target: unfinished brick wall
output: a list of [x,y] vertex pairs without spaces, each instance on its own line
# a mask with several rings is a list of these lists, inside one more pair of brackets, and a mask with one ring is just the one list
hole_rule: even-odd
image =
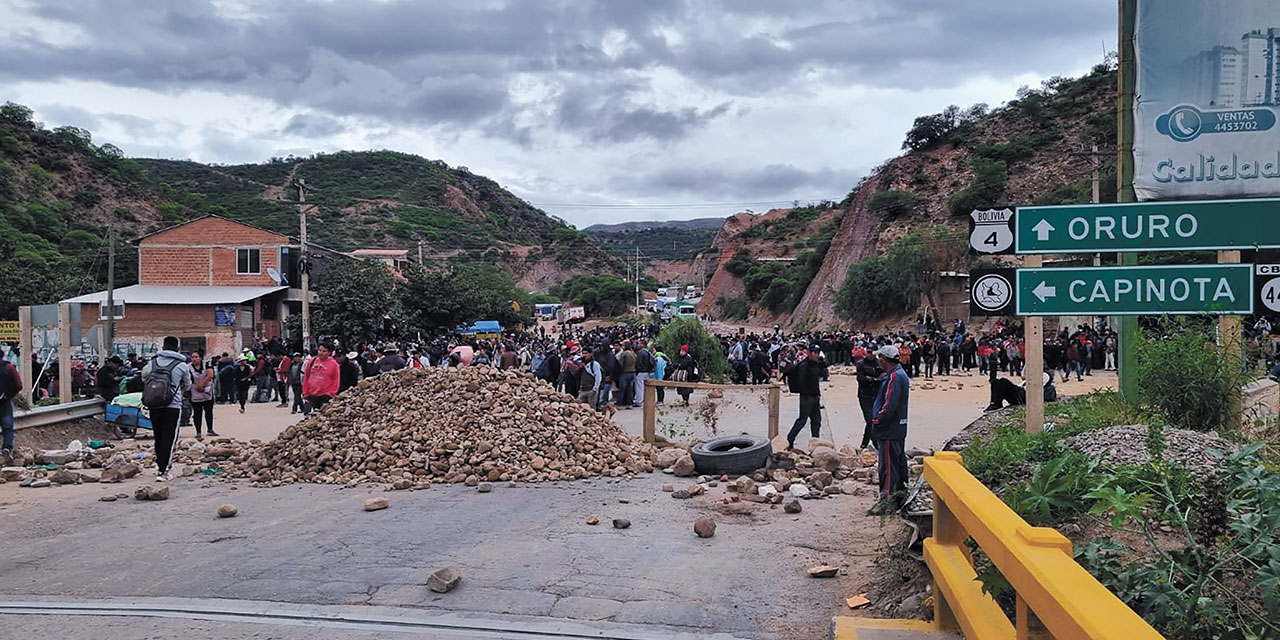
[[[139,244],[139,283],[145,285],[214,286],[270,286],[275,284],[267,269],[279,269],[279,247],[290,243],[287,237],[215,217],[207,217],[143,238]],[[237,248],[258,248],[260,253],[260,272],[256,274],[237,274]]]

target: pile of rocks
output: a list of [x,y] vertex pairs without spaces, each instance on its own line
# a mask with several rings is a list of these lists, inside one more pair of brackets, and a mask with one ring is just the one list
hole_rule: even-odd
[[488,481],[557,481],[604,475],[616,477],[653,470],[654,448],[623,432],[592,409],[526,373],[479,367],[455,369],[409,369],[364,380],[319,412],[284,431],[277,439],[251,451],[204,451],[205,458],[214,453],[227,454],[229,476],[247,475],[257,483],[291,482],[344,483],[355,481],[389,483],[407,488],[436,482],[476,484]]

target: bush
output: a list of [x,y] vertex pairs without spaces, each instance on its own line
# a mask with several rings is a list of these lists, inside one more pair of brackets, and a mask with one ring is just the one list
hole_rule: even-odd
[[728,360],[718,340],[708,332],[699,320],[690,318],[672,320],[660,333],[657,340],[659,350],[669,355],[674,359],[678,359],[681,345],[689,345],[691,354],[698,363],[703,381],[718,383],[727,382],[729,371]]
[[749,250],[744,247],[739,247],[732,256],[725,264],[725,270],[734,275],[740,277],[745,276],[757,263],[751,254]]
[[976,155],[971,162],[975,175],[973,183],[968,187],[954,194],[948,201],[948,208],[953,216],[967,216],[972,210],[990,208],[996,205],[1003,196],[1008,179],[1007,165],[1005,161],[995,160]]
[[719,296],[716,300],[716,304],[719,308],[722,317],[726,319],[735,320],[744,320],[748,317],[751,306],[751,302],[745,295],[730,299],[724,296]]
[[1140,400],[1171,426],[1198,431],[1220,430],[1228,424],[1234,407],[1239,407],[1242,385],[1248,381],[1238,350],[1242,345],[1214,345],[1211,329],[1190,319],[1165,319],[1155,327],[1142,332],[1135,344],[1136,367],[1135,372]]
[[910,192],[899,190],[888,190],[875,193],[868,202],[868,209],[873,212],[880,212],[890,217],[898,217],[911,212],[919,202],[919,198]]

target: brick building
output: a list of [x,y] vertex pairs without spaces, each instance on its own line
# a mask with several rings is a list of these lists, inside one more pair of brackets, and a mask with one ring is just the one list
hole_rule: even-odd
[[[138,238],[139,284],[116,289],[114,295],[116,323],[113,353],[148,352],[158,347],[164,335],[176,335],[182,340],[184,350],[204,349],[207,353],[234,352],[257,341],[283,336],[284,320],[291,314],[301,312],[300,247],[291,237],[210,215]],[[81,335],[89,335],[91,328],[106,321],[106,291],[102,291],[62,301],[80,305]],[[313,273],[340,254],[308,244]]]

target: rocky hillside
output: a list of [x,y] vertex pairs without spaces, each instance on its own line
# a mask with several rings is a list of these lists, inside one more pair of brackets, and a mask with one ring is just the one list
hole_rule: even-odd
[[[211,212],[295,237],[298,232],[297,208],[286,202],[297,197],[287,186],[298,177],[317,189],[308,198],[320,206],[310,218],[309,240],[334,249],[407,248],[415,256],[420,241],[427,261],[487,261],[505,268],[526,289],[542,290],[577,273],[622,273],[623,265],[582,234],[509,193],[492,180],[441,162],[395,152],[348,152],[272,160],[261,164],[211,166],[188,161],[129,159],[114,145],[94,145],[90,132],[74,127],[44,128],[26,107],[7,102],[0,110],[0,236],[6,239],[0,246],[0,319],[15,319],[17,305],[48,303],[105,285],[105,228],[113,222],[122,241]],[[121,285],[136,281],[136,258],[131,244],[120,242],[117,278]]]
[[[795,242],[817,231],[812,227],[775,238],[769,249],[738,241],[741,216],[730,219],[717,237],[715,249],[699,258],[719,262],[712,280],[718,292],[703,301],[712,313],[735,319],[759,316],[762,325],[776,319],[795,327],[853,326],[849,313],[837,313],[837,301],[852,267],[871,257],[888,253],[897,242],[918,242],[917,235],[905,240],[910,231],[943,226],[945,234],[929,234],[929,254],[951,256],[967,244],[968,213],[975,208],[1079,203],[1091,200],[1091,174],[1099,168],[1102,202],[1115,201],[1114,161],[1116,138],[1114,66],[1102,63],[1080,79],[1047,79],[1039,89],[1020,89],[1017,99],[992,110],[981,104],[965,110],[953,106],[941,113],[917,118],[904,143],[905,153],[878,166],[833,211],[828,219],[840,221],[829,237],[820,234],[814,239],[829,242],[829,250],[816,242],[812,249],[822,248],[820,264],[811,270],[802,266],[817,255],[811,253],[788,269],[748,261],[778,251],[799,257]],[[780,293],[797,286],[804,294],[786,300]],[[914,315],[914,309],[884,314]],[[784,210],[767,216],[791,216]],[[1094,145],[1099,149],[1096,160],[1092,155]]]

